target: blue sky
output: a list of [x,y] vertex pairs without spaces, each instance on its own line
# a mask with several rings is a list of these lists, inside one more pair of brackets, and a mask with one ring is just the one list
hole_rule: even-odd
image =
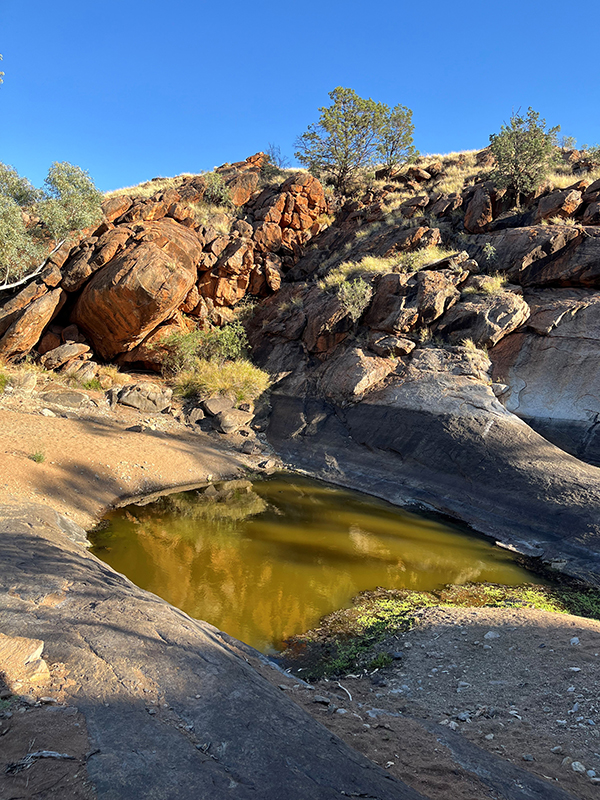
[[301,3],[185,0],[170,4],[153,0],[105,0],[101,4],[68,0],[0,0],[0,44],[6,80],[0,89],[0,158],[40,186],[51,162],[67,160],[88,170],[101,190],[118,188],[155,177],[209,169],[224,162],[240,160],[272,143],[293,158],[293,140],[318,118],[318,108],[329,103],[328,92],[340,85],[393,106],[400,103],[413,109],[415,144],[421,152],[442,152],[483,147],[515,109],[531,106],[551,125],[561,124],[563,134],[575,136],[579,143],[600,144],[600,92],[592,40],[600,25],[600,2],[585,0],[575,8],[552,0],[509,0],[487,4],[471,0],[451,2],[305,0]]

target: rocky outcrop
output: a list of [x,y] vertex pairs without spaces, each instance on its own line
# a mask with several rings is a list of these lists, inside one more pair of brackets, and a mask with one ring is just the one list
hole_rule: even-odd
[[523,324],[529,316],[530,312],[529,306],[521,296],[510,291],[500,291],[492,295],[475,294],[457,304],[446,314],[436,327],[436,334],[452,344],[458,344],[467,338],[476,345],[482,347],[491,347]]
[[45,662],[69,675],[64,684],[65,700],[84,716],[89,738],[86,781],[100,800],[189,797],[211,800],[290,797],[294,800],[333,800],[343,796],[379,797],[383,800],[419,800],[421,796],[343,743],[305,713],[283,691],[267,682],[249,663],[250,659],[271,670],[265,658],[205,622],[195,620],[151,594],[143,591],[91,555],[78,543],[86,538],[82,530],[50,509],[39,506],[0,507],[0,621],[4,636],[0,638],[0,653],[7,638],[17,661],[42,655]]
[[595,511],[600,500],[600,471],[565,454],[504,408],[490,388],[490,363],[482,351],[471,352],[460,347],[446,349],[423,347],[413,350],[410,360],[387,377],[387,381],[349,406],[331,402],[314,390],[305,368],[281,381],[272,396],[273,409],[268,432],[269,439],[285,460],[327,480],[366,491],[398,504],[416,502],[463,520],[507,546],[590,583],[600,585],[600,522]]
[[523,328],[507,337],[490,351],[495,379],[509,387],[503,399],[507,408],[524,419],[544,436],[567,452],[600,466],[600,316],[600,292],[590,292],[580,289],[545,289],[526,292],[525,297],[531,309],[531,317]]

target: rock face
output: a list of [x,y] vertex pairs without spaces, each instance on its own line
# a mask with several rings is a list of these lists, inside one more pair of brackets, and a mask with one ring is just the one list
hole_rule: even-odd
[[[195,620],[151,594],[140,590],[74,542],[86,535],[72,523],[43,506],[0,507],[0,621],[5,636],[39,640],[48,664],[63,664],[69,676],[66,697],[84,715],[90,743],[86,777],[100,800],[127,800],[150,797],[171,798],[182,796],[208,800],[264,798],[294,798],[305,800],[331,800],[354,795],[392,800],[424,800],[420,795],[356,752],[307,715],[282,691],[268,683],[247,662],[259,654],[203,622]],[[37,650],[21,649],[25,656],[36,655]]]
[[495,379],[510,386],[504,398],[507,408],[524,419],[544,436],[570,453],[600,467],[600,292],[589,292],[579,289],[545,289],[526,293],[526,299],[531,308],[531,316],[525,328],[507,337],[490,351]]
[[55,289],[44,294],[27,306],[14,322],[10,325],[0,340],[0,355],[7,359],[17,358],[26,355],[34,346],[40,338],[44,329],[55,316],[64,300],[64,292],[60,289]]

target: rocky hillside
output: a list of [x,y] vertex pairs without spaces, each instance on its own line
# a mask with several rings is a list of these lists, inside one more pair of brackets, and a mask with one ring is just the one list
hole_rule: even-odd
[[99,360],[160,370],[164,335],[231,321],[247,294],[260,301],[247,326],[255,361],[273,376],[270,439],[289,462],[334,481],[363,488],[397,502],[418,501],[462,519],[515,548],[594,583],[600,573],[600,472],[591,465],[600,464],[600,358],[600,173],[576,151],[562,153],[563,163],[552,179],[519,208],[488,179],[492,156],[486,151],[426,159],[395,174],[378,173],[362,196],[342,204],[328,199],[320,182],[305,172],[265,181],[262,153],[215,171],[227,187],[233,207],[216,209],[209,204],[212,176],[183,176],[149,194],[117,194],[106,198],[102,225],[52,255],[43,273],[0,305],[0,356],[14,360],[30,354],[46,366],[86,380],[95,375]]

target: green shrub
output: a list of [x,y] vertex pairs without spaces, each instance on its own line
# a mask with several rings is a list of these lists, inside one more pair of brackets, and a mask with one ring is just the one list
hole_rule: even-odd
[[42,450],[38,450],[33,453],[29,455],[30,460],[34,461],[36,463],[42,463],[44,462],[46,457],[44,452]]
[[340,284],[337,291],[340,302],[351,318],[353,322],[357,322],[368,305],[372,296],[372,287],[368,284],[360,276],[354,280]]
[[49,170],[45,183],[45,196],[35,207],[36,214],[40,217],[45,229],[54,240],[62,239],[71,231],[85,229],[100,220],[102,195],[95,187],[88,173],[79,167],[66,162],[54,162]]
[[514,194],[517,205],[519,205],[521,196],[535,190],[542,182],[550,170],[557,154],[557,135],[560,130],[560,125],[546,131],[546,121],[540,118],[540,114],[529,108],[526,117],[521,116],[518,112],[512,114],[508,125],[502,125],[499,133],[490,135],[490,150],[496,161],[496,165],[490,177],[498,188],[505,188]]
[[221,206],[232,206],[230,192],[222,176],[218,173],[208,173],[203,176],[205,188],[204,200],[210,204]]
[[236,360],[245,355],[248,350],[248,342],[245,330],[241,322],[235,321],[220,328],[209,328],[202,330],[198,329],[187,333],[174,333],[162,340],[161,345],[165,345],[168,351],[164,364],[167,371],[177,374],[183,371],[193,370],[198,359],[209,361],[214,360],[221,363],[227,360]]
[[0,371],[0,394],[3,393],[9,381],[9,377],[4,373]]

